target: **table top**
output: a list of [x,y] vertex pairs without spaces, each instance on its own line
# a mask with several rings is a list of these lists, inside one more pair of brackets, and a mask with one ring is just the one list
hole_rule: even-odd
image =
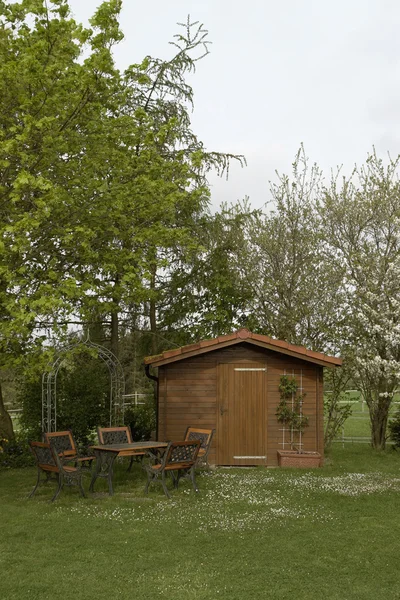
[[90,446],[91,450],[96,450],[114,452],[120,452],[126,450],[144,450],[149,449],[164,448],[168,446],[168,443],[164,442],[150,441],[143,441],[139,442],[118,444],[100,445],[96,445]]

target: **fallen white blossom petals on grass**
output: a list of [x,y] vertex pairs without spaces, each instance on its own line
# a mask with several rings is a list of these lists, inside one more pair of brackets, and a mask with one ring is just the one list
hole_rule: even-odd
[[[322,476],[317,473],[304,473],[298,475],[257,471],[227,472],[220,470],[214,472],[212,476],[205,474],[199,477],[200,493],[196,496],[188,483],[181,485],[178,491],[173,490],[173,500],[168,500],[160,496],[152,497],[152,502],[148,499],[124,493],[121,499],[124,504],[119,507],[111,509],[101,505],[101,498],[96,505],[86,505],[82,502],[71,507],[57,507],[55,512],[70,513],[92,519],[109,520],[120,524],[138,522],[145,523],[149,526],[172,523],[176,526],[185,527],[189,526],[200,532],[220,531],[225,532],[260,530],[272,524],[286,526],[291,521],[303,520],[308,523],[332,521],[337,517],[323,505],[323,496],[335,494],[353,497],[369,494],[377,494],[389,491],[400,491],[400,478],[393,478],[380,473],[351,473],[333,477]],[[135,499],[135,506],[125,504]],[[310,502],[311,497],[318,501]]]

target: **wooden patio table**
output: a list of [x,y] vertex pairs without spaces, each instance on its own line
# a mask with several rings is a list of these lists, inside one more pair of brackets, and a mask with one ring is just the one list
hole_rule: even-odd
[[95,445],[90,447],[96,458],[95,467],[90,484],[89,491],[93,493],[95,481],[99,478],[108,478],[109,495],[113,495],[114,492],[112,483],[113,475],[113,467],[115,459],[120,455],[126,456],[129,455],[129,451],[136,452],[144,451],[149,453],[153,450],[157,451],[165,448],[169,445],[165,442],[149,441],[142,441],[133,443],[101,445]]

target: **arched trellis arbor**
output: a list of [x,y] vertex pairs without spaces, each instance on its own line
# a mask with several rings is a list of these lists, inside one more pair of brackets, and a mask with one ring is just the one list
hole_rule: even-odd
[[47,369],[42,376],[42,433],[57,431],[57,377],[60,369],[64,361],[72,351],[81,347],[93,350],[96,356],[101,359],[108,369],[110,377],[109,404],[109,426],[122,424],[123,420],[125,384],[123,370],[121,364],[116,356],[108,349],[100,345],[93,342],[87,337],[86,341],[81,341],[63,346],[58,352],[53,362],[49,364]]

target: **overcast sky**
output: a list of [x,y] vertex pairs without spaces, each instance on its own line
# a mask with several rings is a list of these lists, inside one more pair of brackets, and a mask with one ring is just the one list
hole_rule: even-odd
[[[296,152],[302,141],[310,160],[319,164],[327,176],[331,167],[343,165],[345,172],[350,172],[355,163],[361,164],[374,145],[380,155],[385,156],[389,150],[393,157],[400,153],[400,3],[396,0],[246,0],[152,0],[148,1],[124,0],[121,23],[126,38],[115,50],[116,65],[122,69],[148,55],[170,58],[173,50],[168,43],[179,29],[175,23],[185,21],[188,16],[205,24],[212,42],[211,54],[199,63],[196,75],[191,81],[195,94],[195,110],[192,117],[193,129],[208,149],[244,154],[249,162],[245,169],[233,165],[228,182],[212,177],[212,202],[216,208],[222,201],[233,202],[248,195],[253,206],[260,207],[269,199],[269,180],[275,179],[275,170],[289,172]],[[101,0],[69,0],[77,21],[87,22]]]

